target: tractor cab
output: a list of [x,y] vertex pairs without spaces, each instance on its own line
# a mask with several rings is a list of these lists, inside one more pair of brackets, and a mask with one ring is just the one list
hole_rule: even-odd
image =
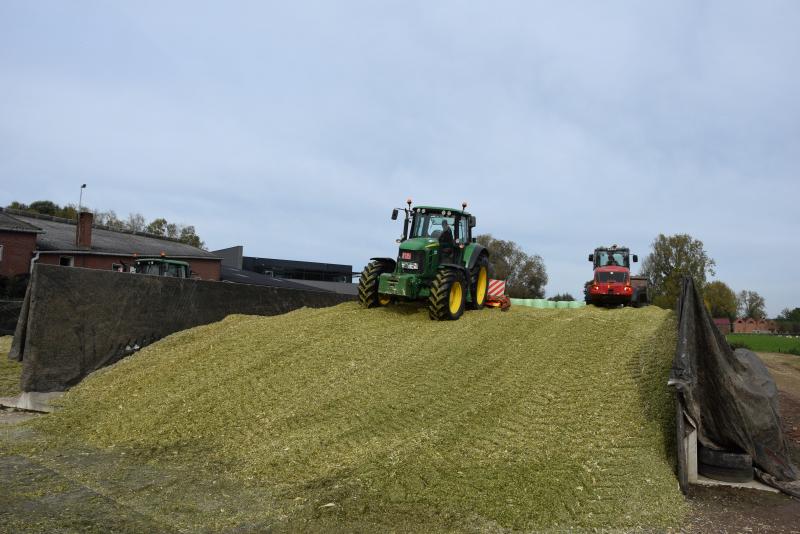
[[471,231],[475,223],[475,218],[464,211],[448,208],[421,206],[413,209],[409,215],[408,229],[401,238],[400,249],[400,260],[403,260],[404,253],[427,248],[430,249],[438,247],[439,251],[438,259],[440,263],[458,263],[462,260],[465,246],[472,241]]
[[444,226],[449,227],[455,240],[464,243],[471,241],[471,229],[476,225],[475,218],[462,210],[455,210],[446,208],[430,207],[416,207],[411,215],[412,219],[411,230],[405,239],[416,238],[441,238]]
[[138,274],[142,274],[181,278],[190,278],[192,273],[188,262],[168,259],[161,257],[146,257],[138,258],[134,263],[132,271]]
[[593,263],[595,269],[602,267],[623,267],[629,270],[631,261],[638,262],[638,256],[635,254],[631,255],[629,249],[624,247],[620,247],[614,245],[610,247],[600,247],[596,249],[593,254],[589,254],[588,260]]

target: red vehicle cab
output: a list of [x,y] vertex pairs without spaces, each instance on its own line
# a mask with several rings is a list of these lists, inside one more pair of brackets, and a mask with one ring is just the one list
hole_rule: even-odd
[[630,270],[624,267],[612,266],[605,266],[596,268],[593,282],[589,287],[589,295],[592,302],[602,302],[606,304],[613,305],[625,304],[630,303],[633,292],[630,280]]
[[646,278],[639,276],[631,276],[630,269],[631,261],[637,262],[638,258],[636,254],[631,254],[628,248],[615,245],[609,247],[598,247],[588,258],[594,267],[594,278],[585,284],[584,291],[586,303],[601,306],[642,306],[649,304],[648,284]]

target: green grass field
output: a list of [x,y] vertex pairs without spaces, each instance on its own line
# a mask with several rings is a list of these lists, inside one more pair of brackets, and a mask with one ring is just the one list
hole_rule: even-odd
[[[673,472],[673,400],[666,384],[675,345],[675,314],[656,308],[545,310],[517,307],[506,313],[494,310],[467,313],[457,322],[431,322],[425,310],[408,306],[365,311],[352,303],[326,309],[305,309],[275,317],[230,316],[221,322],[177,333],[88,378],[62,398],[62,410],[21,426],[7,452],[42,465],[69,484],[76,482],[161,528],[188,531],[244,528],[313,531],[507,532],[565,528],[662,529],[679,525],[687,508]],[[12,526],[25,525],[40,502],[18,496],[12,483],[0,492],[3,501],[20,515],[10,514]],[[46,528],[59,528],[75,511],[44,517]],[[18,485],[30,493],[32,482],[25,477]],[[88,507],[78,519],[89,525]],[[109,516],[103,506],[97,517]]]
[[728,342],[736,346],[743,346],[753,351],[761,352],[790,353],[800,355],[800,337],[783,336],[764,334],[728,334],[726,337]]

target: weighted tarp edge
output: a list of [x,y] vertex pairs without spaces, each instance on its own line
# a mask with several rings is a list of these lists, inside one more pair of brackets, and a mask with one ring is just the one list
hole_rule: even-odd
[[740,450],[753,456],[756,473],[762,481],[789,494],[800,497],[800,474],[789,458],[788,445],[782,431],[778,405],[777,388],[767,369],[755,353],[744,349],[733,350],[714,324],[692,279],[684,276],[677,307],[678,321],[678,341],[668,384],[675,387],[678,403],[696,423],[698,441],[707,447],[714,449]]

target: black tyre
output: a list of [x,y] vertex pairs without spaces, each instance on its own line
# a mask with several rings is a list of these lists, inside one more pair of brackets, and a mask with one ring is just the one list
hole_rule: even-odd
[[753,465],[752,458],[749,454],[710,449],[700,445],[698,447],[698,462],[710,466],[720,467],[728,469],[751,469]]
[[428,303],[429,315],[432,320],[456,320],[463,314],[465,306],[466,282],[462,273],[458,270],[450,268],[444,268],[438,272],[431,286],[431,292]]
[[373,260],[364,269],[361,274],[358,289],[358,299],[363,308],[370,308],[380,306],[385,306],[391,302],[391,297],[385,296],[381,296],[378,291],[379,287],[379,278],[382,273],[390,272],[394,269],[390,262],[379,260]]
[[649,304],[648,295],[646,288],[640,288],[640,290],[635,293],[634,298],[636,303],[636,307],[644,307]]
[[482,309],[486,301],[488,294],[488,288],[490,276],[490,266],[488,258],[485,254],[482,254],[471,271],[470,282],[470,292],[472,299],[467,305],[469,309]]
[[739,483],[752,481],[754,478],[754,471],[752,467],[735,469],[709,465],[698,462],[698,473],[708,478],[721,481]]

